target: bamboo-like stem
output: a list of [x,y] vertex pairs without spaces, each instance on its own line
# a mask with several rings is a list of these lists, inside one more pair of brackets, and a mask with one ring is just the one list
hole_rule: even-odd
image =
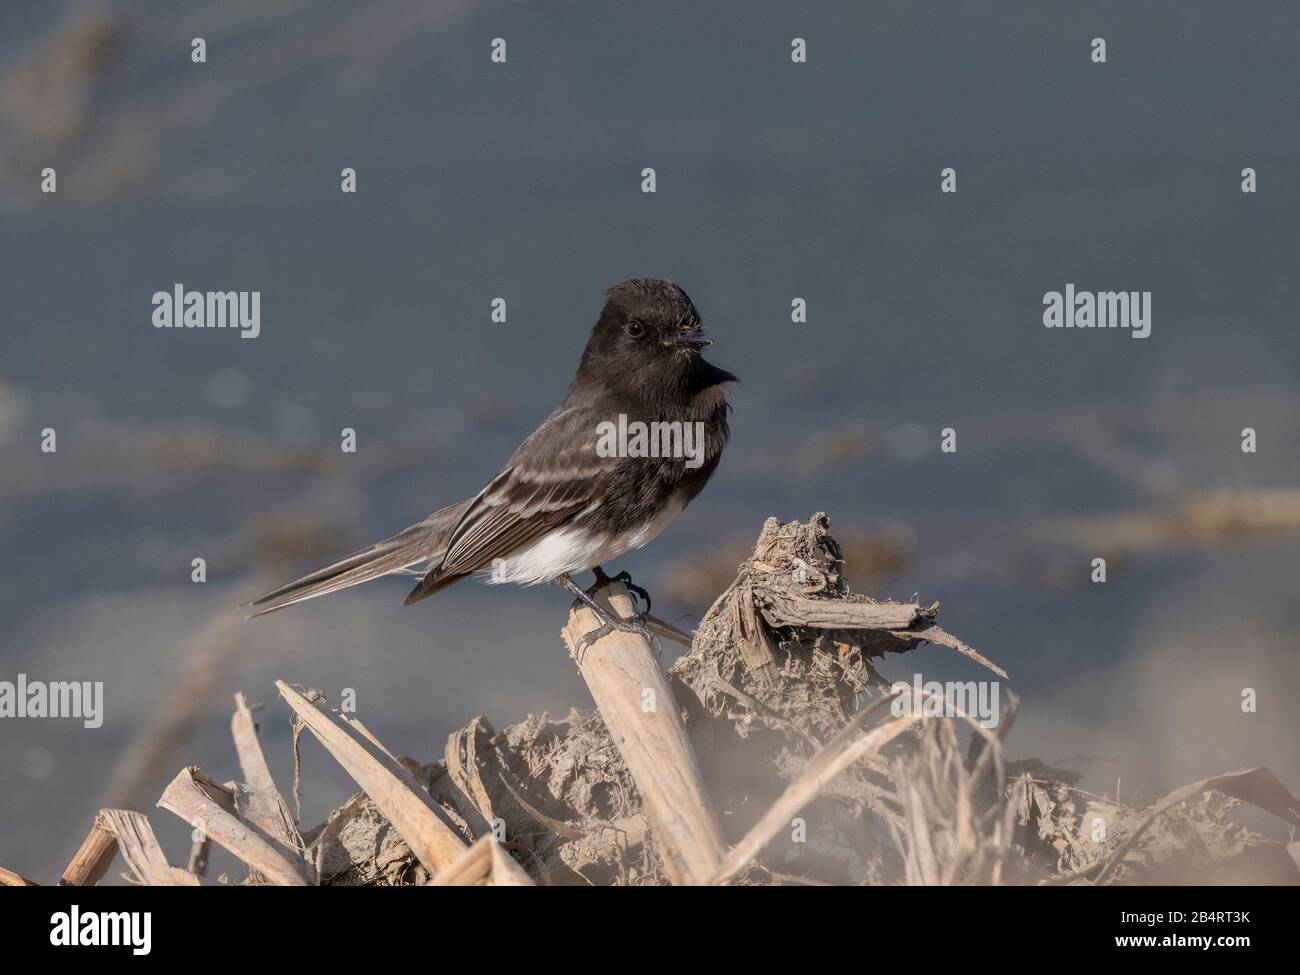
[[147,886],[199,886],[199,879],[194,874],[171,865],[158,842],[147,817],[135,811],[114,809],[106,809],[101,812],[101,817],[117,838],[119,849],[131,872],[139,882]]
[[39,886],[35,882],[30,880],[15,872],[2,867],[0,867],[0,886],[22,887],[31,886]]
[[430,881],[430,886],[535,886],[534,882],[523,869],[504,851],[490,832],[480,837],[455,860]]
[[258,738],[255,721],[243,693],[235,693],[236,709],[231,722],[232,734],[248,793],[248,802],[243,817],[290,850],[303,851],[305,846],[293,818],[272,777]]
[[[673,692],[649,642],[638,634],[615,630],[578,651],[577,646],[583,635],[597,629],[601,622],[590,608],[578,604],[572,611],[563,637],[639,790],[656,843],[669,877],[677,884],[704,884],[718,869],[727,847]],[[597,592],[595,599],[616,617],[631,618],[635,609],[627,589],[617,582]]]
[[104,876],[118,851],[117,839],[103,824],[99,814],[89,832],[62,875],[59,885],[74,886],[93,886]]
[[164,792],[157,805],[200,829],[213,841],[228,850],[272,884],[288,886],[310,886],[301,873],[302,861],[299,854],[240,818],[234,810],[228,793],[196,767],[188,767],[181,770]]
[[402,765],[357,722],[345,720],[321,709],[283,681],[275,682],[284,699],[331,755],[357,782],[406,842],[420,863],[435,876],[459,858],[466,848],[464,841],[446,820],[446,815],[406,767]]

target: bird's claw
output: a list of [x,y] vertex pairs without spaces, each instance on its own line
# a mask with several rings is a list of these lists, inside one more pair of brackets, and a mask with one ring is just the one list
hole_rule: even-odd
[[645,624],[645,619],[643,615],[622,619],[604,615],[604,623],[580,637],[576,643],[576,650],[580,652],[615,630],[636,634],[641,636],[648,641],[652,641],[652,635]]
[[652,604],[650,596],[646,589],[635,584],[627,571],[622,571],[612,579],[614,581],[621,582],[630,590],[640,597],[646,608],[638,615],[643,619],[648,616],[652,608]]
[[651,598],[647,590],[633,582],[629,572],[625,570],[612,577],[605,573],[602,567],[596,565],[592,570],[595,577],[595,581],[592,586],[585,590],[586,595],[590,596],[614,582],[619,582],[623,584],[643,601],[645,608],[639,615],[642,619],[648,616],[652,607]]
[[[595,585],[587,589],[581,589],[565,574],[555,580],[575,597],[575,605],[584,604],[602,621],[601,625],[578,639],[575,644],[575,650],[579,652],[615,630],[636,634],[653,644],[657,644],[657,640],[646,625],[651,602],[648,593],[631,582],[630,574],[623,572],[611,579],[598,565],[592,570],[596,577]],[[646,611],[626,618],[615,617],[593,598],[594,593],[615,581],[621,582],[643,599],[646,604]]]

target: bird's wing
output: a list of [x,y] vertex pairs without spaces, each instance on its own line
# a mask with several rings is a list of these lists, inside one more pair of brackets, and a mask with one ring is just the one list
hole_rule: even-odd
[[[512,461],[471,503],[452,534],[443,560],[411,594],[410,603],[440,589],[446,580],[489,567],[493,560],[520,550],[605,497],[619,460],[597,456],[595,449],[595,430],[549,430],[543,427],[518,451]],[[560,428],[572,426],[573,422],[557,424]],[[559,449],[545,449],[553,442]]]
[[494,558],[503,557],[527,545],[592,504],[602,496],[608,481],[608,467],[601,465],[552,467],[531,464],[512,467],[502,472],[472,504],[453,533],[447,552],[437,574],[450,574],[486,568]]

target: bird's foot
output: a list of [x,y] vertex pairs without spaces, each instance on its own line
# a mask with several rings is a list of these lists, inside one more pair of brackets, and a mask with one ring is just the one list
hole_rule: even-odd
[[645,624],[645,618],[639,615],[631,618],[618,618],[602,612],[601,617],[604,621],[601,625],[580,637],[575,643],[575,652],[580,653],[586,648],[615,630],[637,634],[649,642],[653,643],[654,637]]
[[[580,589],[567,575],[558,576],[556,581],[564,588],[575,596],[575,604],[580,603],[591,609],[602,622],[600,626],[579,638],[574,649],[579,652],[615,630],[638,634],[651,643],[655,640],[646,623],[650,600],[643,590],[630,584],[630,579],[625,572],[611,578],[597,567],[597,583],[587,590]],[[622,582],[642,596],[647,602],[647,613],[640,613],[628,618],[616,617],[592,598],[592,594],[614,581]]]
[[647,590],[635,584],[627,571],[622,571],[612,577],[605,573],[602,567],[598,565],[591,569],[595,577],[595,583],[584,592],[589,596],[614,582],[620,582],[644,601],[645,608],[639,615],[643,617],[649,616],[652,606],[652,602]]

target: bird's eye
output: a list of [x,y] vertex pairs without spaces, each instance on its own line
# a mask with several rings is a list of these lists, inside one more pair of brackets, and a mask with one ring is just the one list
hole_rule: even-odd
[[627,334],[633,337],[640,337],[644,332],[644,327],[639,321],[629,321],[626,325],[626,330]]

